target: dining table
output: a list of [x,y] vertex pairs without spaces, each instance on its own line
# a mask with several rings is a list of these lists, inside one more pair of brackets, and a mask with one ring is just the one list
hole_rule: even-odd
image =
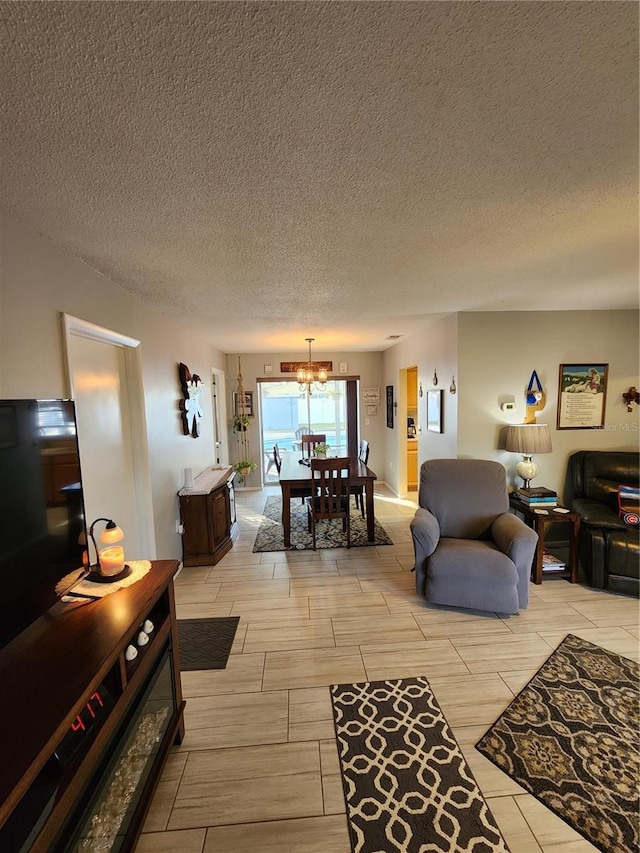
[[[279,478],[282,494],[282,522],[284,533],[284,542],[285,548],[291,548],[291,525],[290,502],[293,497],[299,497],[312,496],[312,482],[310,465],[303,463],[301,452],[291,451],[282,454],[282,460]],[[365,494],[365,509],[367,532],[367,540],[373,544],[375,540],[374,509],[374,482],[377,478],[376,474],[356,457],[351,457],[350,485],[363,486]]]

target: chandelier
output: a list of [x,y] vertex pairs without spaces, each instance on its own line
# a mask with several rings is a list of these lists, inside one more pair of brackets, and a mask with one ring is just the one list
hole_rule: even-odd
[[308,361],[306,366],[301,366],[297,371],[297,380],[299,384],[300,391],[306,391],[310,396],[313,392],[314,388],[317,390],[323,390],[327,381],[327,373],[326,368],[318,367],[317,377],[314,372],[314,364],[312,361],[311,344],[316,338],[306,338],[308,345]]

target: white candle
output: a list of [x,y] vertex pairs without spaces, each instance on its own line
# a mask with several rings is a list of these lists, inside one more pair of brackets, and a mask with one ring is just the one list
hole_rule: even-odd
[[101,574],[108,577],[116,575],[123,571],[125,565],[124,554],[124,550],[122,546],[117,545],[101,550],[99,556],[100,568]]
[[194,487],[192,468],[185,468],[184,471],[185,484],[184,487],[189,489]]

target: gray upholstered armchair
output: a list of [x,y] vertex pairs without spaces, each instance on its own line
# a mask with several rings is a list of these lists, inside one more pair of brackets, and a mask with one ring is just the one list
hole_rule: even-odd
[[432,603],[510,614],[527,607],[530,572],[537,542],[537,534],[515,515],[510,513],[505,468],[495,461],[464,459],[436,459],[424,462],[421,467],[419,505],[411,524],[415,555],[416,589]]

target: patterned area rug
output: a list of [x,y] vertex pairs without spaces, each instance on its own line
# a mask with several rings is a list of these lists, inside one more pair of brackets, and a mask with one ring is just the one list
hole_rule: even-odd
[[330,688],[353,853],[424,853],[431,850],[440,853],[505,853],[509,850],[425,678],[413,678],[366,683],[335,685]]
[[477,749],[604,853],[637,853],[639,846],[639,698],[638,680],[640,669],[636,663],[569,634],[529,683],[476,745]]
[[177,621],[180,668],[183,671],[218,669],[225,669],[239,622],[239,617],[220,617],[214,618],[180,619]]
[[[281,520],[282,512],[281,497],[268,497],[263,512],[263,518],[254,543],[253,552],[285,551],[284,533]],[[351,531],[351,547],[374,545],[392,545],[392,541],[378,521],[374,519],[374,528],[375,542],[369,542],[367,538],[366,521],[352,499],[350,525]],[[307,528],[307,507],[301,503],[300,498],[291,499],[291,550],[312,550],[312,538]],[[337,548],[346,548],[346,535],[342,532],[342,520],[322,520],[317,522],[316,549]]]

